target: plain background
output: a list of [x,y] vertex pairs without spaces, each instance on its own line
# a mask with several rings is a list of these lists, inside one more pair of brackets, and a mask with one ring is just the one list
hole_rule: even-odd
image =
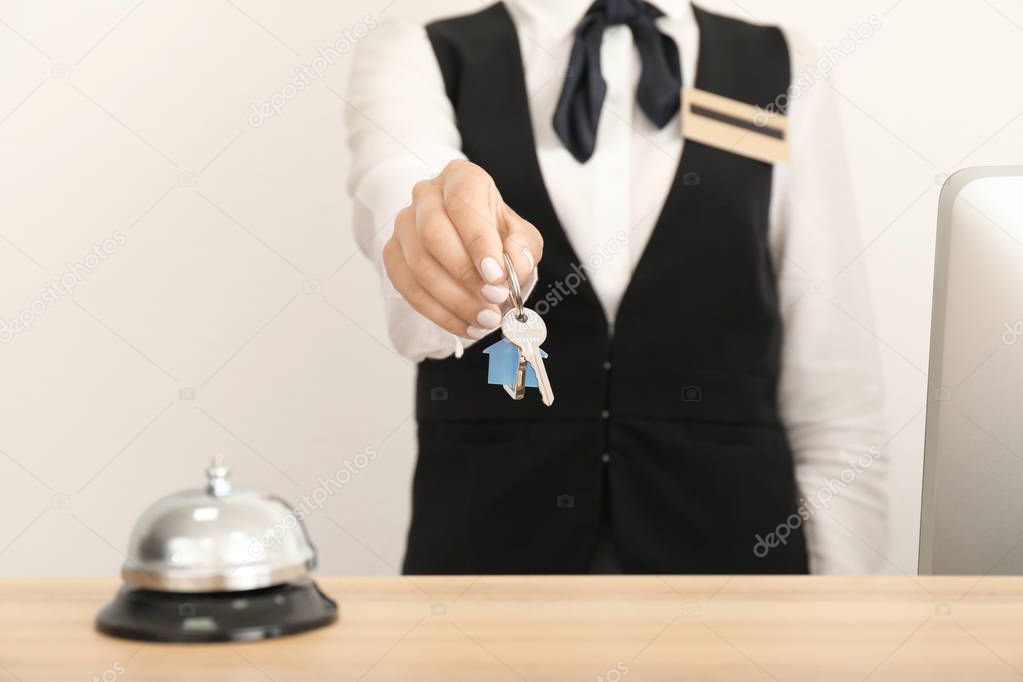
[[[282,113],[252,126],[251,106],[270,99],[324,48],[359,25],[393,16],[421,17],[481,8],[473,1],[358,0],[302,2],[129,0],[124,2],[0,2],[0,306],[0,320],[31,315],[31,329],[8,335],[0,352],[0,575],[114,575],[134,519],[157,496],[202,484],[209,455],[223,451],[239,484],[273,491],[294,503],[311,494],[326,497],[322,510],[312,506],[307,520],[325,573],[389,574],[400,565],[408,516],[415,433],[411,391],[412,367],[387,347],[375,273],[352,240],[345,186],[347,155],[341,113],[350,52],[287,103]],[[1023,89],[1018,87],[1023,54],[1023,7],[1014,0],[875,0],[703,2],[709,9],[796,28],[820,46],[837,46],[847,32],[876,15],[882,28],[834,68],[835,78],[816,85],[839,89],[866,248],[858,261],[873,277],[875,320],[843,319],[848,333],[875,336],[881,348],[888,399],[885,456],[891,458],[892,545],[883,549],[890,572],[915,572],[936,203],[946,173],[971,165],[1023,163]],[[43,288],[105,239],[120,235],[124,242],[82,278],[72,293],[43,301]],[[855,298],[860,288],[836,273],[820,273],[825,295],[840,306]],[[338,489],[322,483],[368,447],[377,455]]]

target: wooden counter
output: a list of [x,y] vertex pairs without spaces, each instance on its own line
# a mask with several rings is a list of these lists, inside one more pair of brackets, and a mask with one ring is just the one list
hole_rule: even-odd
[[302,680],[572,681],[713,680],[963,680],[987,682],[1023,679],[1023,579],[999,577],[979,578],[671,577],[637,576],[633,577],[515,577],[323,578],[320,586],[340,602],[341,620],[334,626],[290,638],[243,644],[193,645],[145,644],[108,638],[93,631],[93,615],[115,593],[113,580],[0,580],[0,680],[59,682],[65,680],[253,680],[283,682]]

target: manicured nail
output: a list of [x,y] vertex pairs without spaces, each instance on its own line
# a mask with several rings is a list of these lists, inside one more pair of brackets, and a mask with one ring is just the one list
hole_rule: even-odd
[[486,281],[492,283],[500,281],[503,277],[503,271],[497,260],[492,257],[486,257],[482,259],[480,266],[481,273]]
[[476,319],[478,323],[482,328],[490,330],[496,328],[501,325],[501,316],[496,312],[489,309],[485,309],[479,313]]
[[504,286],[486,284],[481,289],[481,295],[490,302],[496,304],[501,304],[508,298],[509,294],[508,288]]
[[523,247],[522,251],[529,263],[529,271],[531,272],[535,267],[535,261],[533,256],[531,252],[528,248]]
[[481,339],[489,333],[489,330],[483,329],[478,328],[474,326],[468,326],[466,332],[469,337],[477,340]]

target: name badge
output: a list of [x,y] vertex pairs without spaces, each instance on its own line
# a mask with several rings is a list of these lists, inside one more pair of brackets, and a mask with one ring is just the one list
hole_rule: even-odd
[[772,108],[758,107],[722,96],[693,88],[683,88],[681,95],[681,131],[684,138],[743,156],[770,163],[783,163],[789,161],[788,122],[785,116]]

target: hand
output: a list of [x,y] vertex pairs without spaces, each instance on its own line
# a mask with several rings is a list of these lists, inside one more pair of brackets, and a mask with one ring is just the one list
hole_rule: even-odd
[[412,190],[412,204],[397,214],[393,234],[384,246],[383,255],[386,272],[396,290],[421,314],[456,336],[480,339],[501,324],[499,305],[509,297],[503,254],[509,254],[521,284],[527,280],[542,256],[543,240],[538,230],[511,210],[503,201],[492,178],[480,167],[466,160],[453,160],[435,179],[418,182]]

